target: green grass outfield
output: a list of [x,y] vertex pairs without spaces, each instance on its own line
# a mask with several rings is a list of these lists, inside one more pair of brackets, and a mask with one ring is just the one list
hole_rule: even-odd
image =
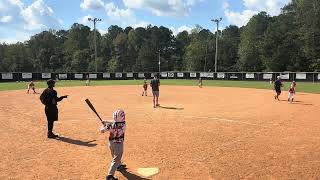
[[[273,89],[273,85],[270,85],[269,82],[263,81],[233,81],[211,80],[204,80],[203,82],[204,86],[228,87],[250,88],[263,89]],[[120,85],[142,85],[144,80],[104,80],[102,81],[91,81],[91,86],[99,86]],[[320,83],[297,82],[297,91],[299,92],[316,93],[320,94]],[[27,89],[27,82],[9,82],[7,83],[0,83],[0,91],[10,90]],[[197,80],[169,80],[161,79],[161,85],[167,85],[188,86],[197,86]],[[64,87],[81,86],[85,86],[85,81],[74,80],[72,81],[67,80],[65,81],[61,81],[57,82],[56,87]],[[37,88],[46,88],[46,81],[40,81],[35,83]],[[290,82],[284,82],[283,91],[287,91],[290,84]]]

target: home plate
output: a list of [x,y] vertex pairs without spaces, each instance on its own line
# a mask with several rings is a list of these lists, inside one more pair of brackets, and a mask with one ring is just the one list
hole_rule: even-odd
[[138,168],[137,171],[139,174],[145,177],[149,177],[154,175],[158,173],[159,173],[159,168]]

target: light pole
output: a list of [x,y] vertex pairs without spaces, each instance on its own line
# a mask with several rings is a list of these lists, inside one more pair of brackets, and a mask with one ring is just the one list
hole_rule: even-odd
[[97,62],[97,52],[96,37],[96,22],[100,21],[102,20],[97,18],[91,19],[93,18],[88,18],[88,20],[93,22],[94,24],[94,38],[95,52],[95,69],[96,73],[98,70],[97,70],[98,68],[97,65],[98,67]]
[[215,22],[217,24],[216,39],[216,45],[215,60],[215,72],[217,72],[217,67],[218,53],[218,38],[219,24],[222,20],[222,18],[218,19],[212,19],[211,21]]
[[160,67],[161,69],[161,64],[160,57],[161,59],[160,54],[160,50],[158,50],[159,54],[158,55],[158,59],[159,71],[159,75],[161,70]]

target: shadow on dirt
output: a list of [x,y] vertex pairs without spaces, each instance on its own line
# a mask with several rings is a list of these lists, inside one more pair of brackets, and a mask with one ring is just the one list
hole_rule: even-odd
[[178,110],[184,110],[184,108],[171,107],[163,106],[159,106],[157,107],[165,109]]
[[149,180],[151,179],[144,178],[139,176],[127,171],[127,169],[124,169],[120,171],[123,176],[129,180]]
[[96,143],[91,143],[97,140],[86,141],[76,140],[66,137],[58,136],[60,137],[56,138],[56,140],[71,144],[82,146],[93,147],[97,145]]

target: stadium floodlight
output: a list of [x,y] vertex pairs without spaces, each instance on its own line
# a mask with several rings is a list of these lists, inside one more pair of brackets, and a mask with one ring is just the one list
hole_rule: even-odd
[[97,51],[96,36],[96,24],[98,21],[102,21],[102,20],[97,18],[93,18],[93,19],[89,17],[88,20],[88,21],[92,21],[94,24],[94,38],[95,52],[95,69],[96,73],[98,71],[97,68],[98,70],[97,59]]
[[219,24],[222,20],[222,18],[218,18],[220,19],[212,19],[211,21],[216,23],[217,24],[216,39],[216,45],[215,60],[215,72],[217,72],[217,68],[218,54],[218,38]]

